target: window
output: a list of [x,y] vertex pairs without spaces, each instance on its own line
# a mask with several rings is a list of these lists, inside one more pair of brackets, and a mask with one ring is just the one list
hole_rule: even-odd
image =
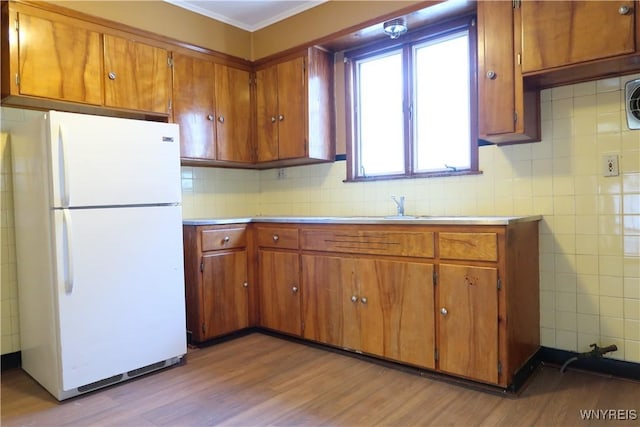
[[476,47],[475,30],[470,17],[405,35],[402,42],[393,40],[345,53],[346,63],[349,120],[348,163],[347,181],[453,175],[478,172],[477,139],[475,56]]

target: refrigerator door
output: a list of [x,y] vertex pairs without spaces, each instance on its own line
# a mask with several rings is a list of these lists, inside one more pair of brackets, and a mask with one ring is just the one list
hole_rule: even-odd
[[136,207],[54,210],[57,292],[61,361],[61,387],[66,391],[186,353],[186,339],[181,214],[180,206],[153,206],[149,207]]
[[52,207],[112,206],[181,203],[179,134],[178,126],[173,124],[49,111],[47,130],[51,160],[51,181]]

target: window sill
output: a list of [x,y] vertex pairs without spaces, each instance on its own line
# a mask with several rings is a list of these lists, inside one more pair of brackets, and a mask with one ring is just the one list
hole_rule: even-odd
[[480,170],[475,171],[473,170],[465,170],[463,171],[444,171],[438,172],[407,175],[393,175],[381,176],[359,177],[343,180],[344,183],[367,182],[375,181],[409,179],[426,178],[433,178],[452,177],[472,175],[480,175],[484,173]]

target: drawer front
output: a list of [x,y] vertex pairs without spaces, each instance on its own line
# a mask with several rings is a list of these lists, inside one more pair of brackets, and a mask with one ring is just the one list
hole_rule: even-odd
[[281,248],[286,249],[298,249],[298,228],[263,227],[257,227],[257,242],[259,247]]
[[301,236],[301,247],[305,250],[384,255],[433,258],[434,254],[434,232],[411,232],[357,229],[340,231],[336,230],[315,230],[303,230]]
[[441,232],[439,235],[439,248],[440,258],[449,259],[487,261],[498,261],[497,237],[497,233],[461,233]]
[[202,230],[201,234],[202,242],[202,251],[220,250],[224,249],[241,248],[246,246],[246,231],[245,227],[239,227],[235,228],[215,229]]

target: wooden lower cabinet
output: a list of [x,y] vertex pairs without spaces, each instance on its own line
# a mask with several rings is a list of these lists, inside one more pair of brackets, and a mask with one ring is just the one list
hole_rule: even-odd
[[187,225],[183,226],[187,328],[193,341],[202,342],[249,327],[250,299],[251,288],[248,271],[248,251],[245,224],[227,226]]
[[202,295],[203,311],[202,338],[207,339],[249,327],[248,313],[247,250],[242,251],[223,253],[215,253],[203,256],[203,291]]
[[282,252],[270,250],[258,250],[258,267],[260,322],[260,326],[284,333],[300,336],[302,331],[301,314],[301,298],[299,256],[297,252]]
[[496,268],[445,264],[441,264],[439,268],[438,329],[439,368],[445,372],[491,383],[498,383],[498,293],[497,284],[498,272]]
[[[316,342],[508,389],[539,347],[539,299],[538,224],[535,219],[495,225],[441,225],[323,224],[269,223],[185,228],[185,268],[187,291],[187,322],[195,341],[205,340],[253,325]],[[253,288],[257,294],[258,322],[252,316],[254,305]],[[255,277],[257,287],[248,286],[249,278]]]
[[319,255],[302,255],[303,286],[305,290],[303,307],[304,319],[304,338],[427,368],[434,367],[433,265],[371,258],[345,257]]

